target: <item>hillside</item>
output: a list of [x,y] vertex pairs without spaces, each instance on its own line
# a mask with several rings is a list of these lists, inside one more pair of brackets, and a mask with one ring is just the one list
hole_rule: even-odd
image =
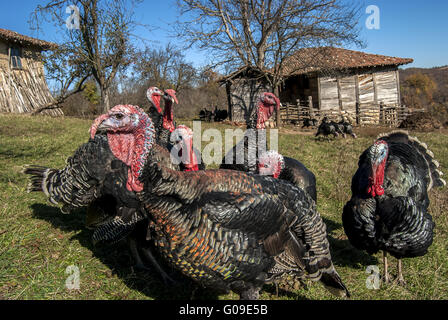
[[436,83],[437,87],[433,95],[433,101],[437,103],[444,104],[448,104],[448,66],[441,66],[443,67],[427,68],[414,68],[400,69],[400,83],[402,86],[405,80],[410,76],[419,73],[429,76]]

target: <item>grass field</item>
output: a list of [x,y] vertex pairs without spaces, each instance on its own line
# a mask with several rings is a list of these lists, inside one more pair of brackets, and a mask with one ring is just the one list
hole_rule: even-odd
[[[0,115],[0,299],[190,299],[193,286],[186,284],[180,287],[164,287],[155,273],[135,271],[131,268],[132,261],[124,243],[113,246],[93,246],[90,239],[92,232],[84,227],[84,210],[67,215],[62,214],[59,208],[50,204],[42,194],[26,192],[26,178],[21,172],[23,164],[37,164],[58,168],[64,167],[66,158],[88,139],[88,131],[91,121],[71,118],[58,119],[39,117]],[[358,157],[372,142],[378,133],[391,130],[386,128],[358,129],[359,139],[316,140],[311,134],[294,133],[291,129],[281,129],[279,136],[279,151],[285,155],[298,159],[314,172],[317,178],[318,208],[327,225],[334,263],[354,299],[448,299],[448,196],[446,188],[432,191],[430,211],[436,223],[435,241],[425,257],[403,260],[407,287],[402,287],[396,284],[382,285],[378,291],[366,288],[366,267],[375,264],[382,270],[381,255],[370,256],[353,248],[346,239],[341,223],[342,208],[351,195],[350,188],[351,178],[356,170]],[[274,285],[264,286],[261,299],[335,299],[321,284],[308,282],[307,287],[290,288],[276,296]],[[433,151],[443,170],[448,172],[448,131],[432,133],[413,133]],[[65,285],[68,274],[66,268],[73,265],[78,266],[80,274],[80,290],[68,290]],[[216,295],[206,290],[195,291],[195,299],[237,299],[236,294]],[[203,124],[203,130],[212,126],[222,130],[232,127],[223,125]],[[396,274],[395,259],[390,259],[392,276]],[[177,121],[184,124],[191,126],[191,121]]]

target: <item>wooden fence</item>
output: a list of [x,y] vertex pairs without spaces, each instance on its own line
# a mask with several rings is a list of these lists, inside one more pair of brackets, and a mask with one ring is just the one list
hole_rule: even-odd
[[424,109],[417,109],[409,110],[406,106],[402,105],[367,104],[356,104],[355,109],[343,110],[336,109],[334,110],[320,110],[313,107],[311,97],[306,101],[297,101],[297,105],[287,103],[282,105],[280,109],[280,117],[283,124],[293,124],[297,125],[302,124],[305,118],[312,118],[320,120],[326,116],[330,119],[338,122],[342,116],[353,124],[364,126],[365,125],[387,125],[391,127],[396,127],[411,114],[424,111]]

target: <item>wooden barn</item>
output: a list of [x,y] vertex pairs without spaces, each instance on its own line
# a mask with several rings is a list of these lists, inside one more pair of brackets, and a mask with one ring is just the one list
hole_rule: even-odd
[[[22,35],[13,31],[0,28],[0,112],[19,113],[29,113],[40,107],[48,104],[54,101],[46,82],[44,74],[44,68],[41,55],[42,51],[54,49],[57,45],[49,42]],[[44,110],[43,114],[55,116],[64,115],[60,109]]]
[[[401,103],[398,66],[413,62],[413,59],[391,57],[332,47],[322,47],[320,48],[306,48],[297,51],[284,62],[282,75],[283,79],[282,84],[279,89],[280,99],[282,103],[282,112],[281,117],[284,122],[294,120],[300,121],[303,116],[323,117],[325,115],[338,119],[342,115],[359,124],[376,124],[387,121],[397,124],[403,109]],[[227,76],[220,79],[221,83],[226,85],[229,111],[233,121],[243,121],[247,112],[251,110],[254,99],[261,91],[272,90],[261,75],[249,67],[244,67]]]

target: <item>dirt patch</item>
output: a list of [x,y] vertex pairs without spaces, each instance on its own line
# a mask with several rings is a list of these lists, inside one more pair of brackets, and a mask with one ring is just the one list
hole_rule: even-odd
[[417,113],[410,116],[400,124],[399,128],[406,129],[428,132],[439,129],[443,128],[443,124],[437,119],[432,116],[430,113]]

